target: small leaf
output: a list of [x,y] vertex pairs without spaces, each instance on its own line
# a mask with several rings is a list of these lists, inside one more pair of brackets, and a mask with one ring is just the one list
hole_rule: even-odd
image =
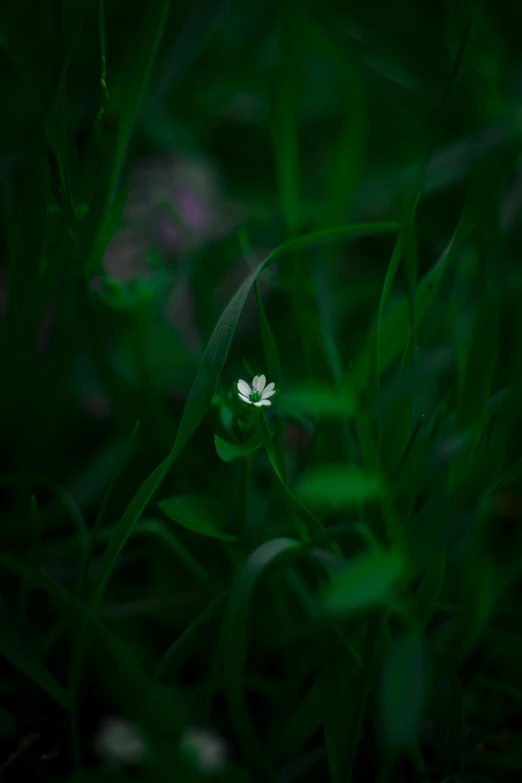
[[393,641],[383,668],[379,700],[379,704],[385,741],[392,748],[404,748],[415,741],[424,702],[426,683],[426,666],[424,644],[419,636],[411,634]]
[[236,537],[228,534],[223,531],[226,522],[224,510],[214,499],[197,495],[187,495],[183,496],[174,496],[160,501],[158,505],[169,518],[189,530],[214,538],[225,540],[235,540]]
[[263,441],[257,443],[235,444],[226,441],[215,434],[214,437],[216,450],[218,455],[223,461],[228,462],[245,457],[255,452],[263,445]]
[[353,416],[356,404],[354,397],[348,393],[336,390],[327,386],[299,386],[281,394],[277,402],[278,408],[288,415],[305,414],[324,419],[333,419]]
[[296,487],[296,493],[304,502],[316,507],[327,508],[335,507],[340,509],[352,508],[360,503],[377,498],[380,492],[380,483],[378,477],[367,473],[352,465],[330,465],[316,468],[308,472],[301,478]]
[[351,613],[385,601],[391,589],[400,576],[403,568],[403,561],[398,552],[377,549],[353,559],[346,569],[341,572],[327,588],[324,593],[324,607],[329,614],[337,615]]

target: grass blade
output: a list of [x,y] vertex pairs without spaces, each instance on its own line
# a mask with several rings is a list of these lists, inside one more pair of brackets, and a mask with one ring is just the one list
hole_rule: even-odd
[[132,451],[139,426],[139,422],[137,422],[134,428],[127,448],[123,458],[117,471],[113,476],[103,500],[92,531],[89,548],[85,561],[82,582],[82,593],[85,593],[89,570],[98,537],[101,531],[106,511],[112,495]]

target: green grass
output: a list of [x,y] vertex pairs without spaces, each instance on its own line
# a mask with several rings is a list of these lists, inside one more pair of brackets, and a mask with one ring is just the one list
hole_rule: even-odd
[[[518,89],[521,13],[516,5],[475,3],[294,3],[89,0],[7,0],[0,33],[1,155],[0,463],[0,778],[39,781],[218,780],[224,783],[445,783],[518,782],[522,765],[522,532],[520,186],[522,131]],[[263,374],[277,386],[269,408],[249,406],[238,398],[236,381]],[[121,736],[99,735],[109,720],[120,721]]]

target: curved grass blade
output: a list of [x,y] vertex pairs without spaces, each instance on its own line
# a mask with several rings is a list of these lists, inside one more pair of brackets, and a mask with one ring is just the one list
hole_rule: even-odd
[[216,686],[217,673],[223,671],[227,696],[232,720],[244,754],[254,780],[274,780],[273,771],[255,733],[242,693],[242,681],[248,646],[248,629],[253,591],[265,573],[276,566],[289,566],[297,560],[308,558],[318,562],[323,569],[328,569],[333,553],[320,550],[311,550],[294,539],[288,538],[277,538],[266,542],[251,553],[237,575],[231,588],[228,606],[225,615],[211,675],[211,699]]
[[107,508],[115,488],[132,451],[139,426],[139,420],[134,427],[130,440],[123,458],[117,471],[114,475],[108,487],[104,497],[92,531],[88,552],[85,561],[82,579],[82,594],[84,594],[88,577],[89,567],[95,550],[96,542],[100,533]]
[[378,665],[381,658],[386,640],[386,618],[382,615],[377,615],[369,619],[366,635],[364,655],[365,665],[356,685],[352,700],[352,723],[346,739],[347,753],[345,768],[340,780],[344,783],[352,783],[352,774],[353,766],[361,738],[363,721],[365,716],[371,690],[375,681]]
[[89,603],[96,606],[101,599],[105,588],[118,558],[132,532],[135,525],[147,506],[168,470],[168,460],[166,459],[153,471],[137,491],[118,523],[103,555],[97,571],[94,577],[89,596]]
[[[287,496],[300,515],[309,523],[310,528],[318,532],[325,532],[325,528],[321,523],[292,491],[285,482],[279,468],[277,457],[272,439],[265,417],[261,413],[261,422],[263,430],[264,442],[267,455],[272,468],[275,474],[279,480]],[[308,533],[307,528],[300,523],[299,528],[300,534],[304,541],[308,539]],[[340,551],[336,543],[332,541],[332,546],[336,551]]]
[[100,631],[110,635],[110,633],[89,605],[83,601],[72,592],[65,589],[39,571],[9,555],[0,552],[0,567],[4,568],[10,572],[15,574],[25,583],[46,593],[62,607],[64,613],[69,612],[71,616],[81,615]]
[[446,565],[446,550],[445,548],[434,555],[424,574],[414,598],[415,616],[421,629],[425,629],[428,625],[443,584]]
[[391,750],[403,749],[411,745],[416,739],[425,698],[427,682],[427,671],[425,649],[421,637],[415,634],[408,634],[393,641],[383,664],[382,678],[379,695],[379,705],[385,742]]
[[[28,561],[34,563],[34,555],[39,546],[42,533],[42,524],[34,494],[31,498],[31,523],[33,537],[28,552]],[[19,629],[24,625],[26,616],[27,608],[31,593],[31,585],[26,583],[21,583],[18,596],[17,619],[17,625]]]
[[441,770],[444,775],[451,775],[461,770],[459,761],[464,743],[464,714],[460,681],[457,673],[453,671],[450,675],[438,678],[433,687],[434,697],[432,707],[433,732],[434,744]]
[[[132,65],[130,72],[126,76],[127,86],[121,103],[119,127],[116,145],[107,177],[101,184],[101,190],[93,200],[92,214],[89,219],[94,229],[94,241],[87,260],[87,271],[90,275],[99,266],[104,247],[108,239],[113,218],[113,209],[118,182],[130,139],[138,114],[143,102],[153,66],[163,33],[171,0],[149,0],[143,12],[144,16],[140,44],[131,61]],[[99,17],[103,22],[103,12]]]
[[[254,287],[257,311],[262,346],[269,377],[276,385],[276,389],[281,389],[282,377],[281,366],[278,348],[269,323],[266,314],[259,292],[258,284],[256,279]],[[285,458],[282,421],[279,406],[275,412],[275,433],[274,442],[279,464],[283,478],[286,478]]]
[[227,597],[228,593],[225,592],[214,598],[210,603],[190,624],[183,633],[165,652],[161,657],[154,673],[154,678],[160,680],[180,651],[193,636],[198,629],[208,620],[216,615],[222,603]]
[[0,486],[8,487],[18,484],[33,484],[48,489],[56,494],[67,511],[72,522],[76,530],[76,534],[79,541],[82,564],[84,563],[88,553],[90,538],[90,534],[81,511],[76,503],[69,493],[60,485],[53,480],[39,474],[28,473],[24,474],[7,474],[0,477]]
[[224,665],[226,690],[232,722],[253,780],[274,781],[275,777],[269,761],[255,733],[242,693],[242,675],[247,651],[248,627],[252,592],[262,575],[285,554],[299,547],[298,542],[292,539],[274,539],[263,544],[249,556],[238,575],[231,589],[229,602],[223,624],[216,660]]
[[[407,297],[403,297],[398,303],[379,323],[380,334],[378,367],[380,375],[396,360],[407,344],[410,332],[410,310]],[[456,246],[457,228],[438,261],[421,280],[415,295],[415,302],[416,324],[417,328],[429,309],[437,294]],[[366,348],[352,370],[345,378],[345,383],[354,381],[360,386],[365,386],[372,360],[372,355],[375,351],[375,329],[371,334]],[[399,255],[402,251],[402,244],[397,243],[394,253],[395,257],[394,264],[399,262]]]
[[[202,583],[206,582],[209,578],[209,573],[182,543],[174,533],[162,522],[153,518],[142,518],[135,526],[131,536],[146,537],[154,537],[161,541],[193,574]],[[109,540],[113,534],[115,528],[108,528],[103,530],[100,536],[100,540]]]

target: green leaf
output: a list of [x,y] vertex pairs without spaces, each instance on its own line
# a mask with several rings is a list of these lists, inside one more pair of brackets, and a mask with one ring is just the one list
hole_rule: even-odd
[[380,479],[375,475],[369,474],[354,465],[333,465],[319,466],[308,471],[301,477],[295,488],[296,494],[306,503],[318,508],[350,509],[361,503],[379,498],[381,491]]
[[327,386],[313,385],[304,385],[282,392],[277,399],[277,407],[290,416],[294,415],[300,417],[303,413],[321,419],[335,419],[353,416],[357,407],[355,397],[347,392],[339,391]]
[[418,635],[410,634],[394,640],[384,662],[379,697],[379,705],[385,742],[392,749],[404,748],[415,741],[421,717],[425,697],[427,672],[423,640]]
[[216,451],[218,455],[223,461],[228,462],[245,457],[253,453],[263,446],[263,441],[256,443],[237,444],[226,441],[216,434],[214,436]]
[[223,532],[226,522],[224,508],[214,499],[197,495],[186,495],[184,496],[175,496],[162,500],[158,505],[167,516],[178,524],[194,532],[214,538],[225,540],[236,540],[235,536]]
[[335,577],[331,584],[324,590],[323,599],[324,608],[329,615],[341,615],[353,613],[388,600],[390,592],[400,577],[404,566],[402,557],[397,551],[376,549],[353,559],[343,571]]

